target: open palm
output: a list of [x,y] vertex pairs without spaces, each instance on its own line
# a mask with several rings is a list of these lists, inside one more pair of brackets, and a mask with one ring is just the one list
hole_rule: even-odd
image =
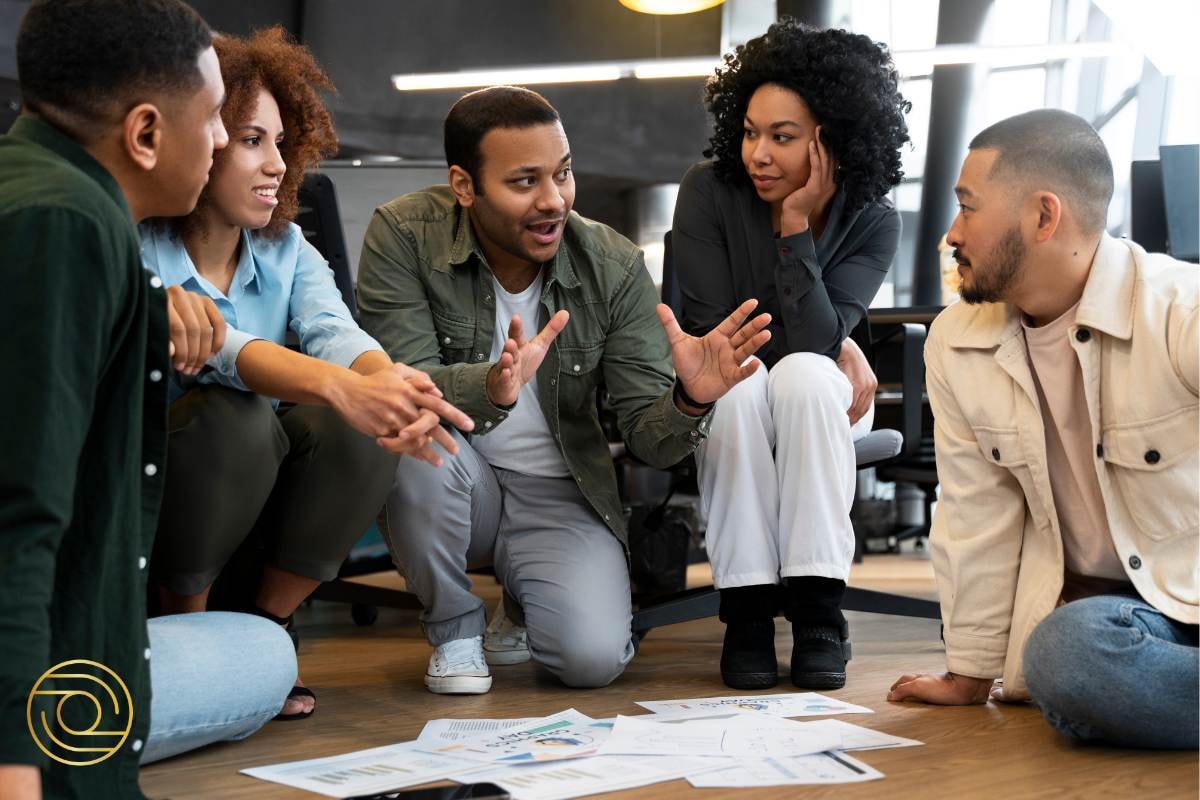
[[757,306],[757,300],[751,299],[744,302],[719,325],[703,337],[690,336],[681,329],[670,307],[660,304],[657,308],[659,319],[667,333],[675,372],[687,395],[698,402],[706,404],[714,402],[755,371],[760,363],[756,361],[745,362],[770,339],[771,333],[765,329],[772,317],[766,313],[760,314],[749,322],[744,322]]

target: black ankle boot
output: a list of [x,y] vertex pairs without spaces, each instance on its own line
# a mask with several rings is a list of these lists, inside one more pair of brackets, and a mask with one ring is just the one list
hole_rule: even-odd
[[851,659],[851,648],[848,636],[848,627],[839,607],[846,584],[834,579],[807,576],[786,579],[786,593],[785,614],[792,624],[793,644],[791,663],[791,681],[797,688],[814,689],[835,689],[844,687],[846,680],[846,663]]
[[720,618],[727,626],[724,638],[720,667],[723,682],[731,688],[754,690],[772,688],[778,684],[778,664],[776,659],[774,639],[775,587],[770,584],[720,590]]

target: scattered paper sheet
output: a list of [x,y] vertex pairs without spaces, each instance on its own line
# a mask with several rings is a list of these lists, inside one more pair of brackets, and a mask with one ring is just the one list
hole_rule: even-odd
[[536,718],[515,718],[511,719],[438,719],[428,722],[419,735],[417,741],[423,744],[457,742],[484,733],[501,731],[514,726],[526,724]]
[[785,756],[816,753],[831,749],[841,742],[841,733],[826,729],[813,729],[802,723],[761,714],[736,714],[723,719],[658,720],[652,715],[636,717],[618,716],[609,737],[600,747],[599,753],[606,755],[725,756],[759,758],[776,755]]
[[825,752],[819,754],[751,760],[740,760],[734,765],[689,776],[688,782],[695,788],[737,788],[811,784],[834,784],[858,782],[883,778],[883,774],[866,764],[843,753],[835,752]]
[[241,770],[242,774],[335,798],[377,793],[440,780],[476,766],[477,762],[415,750],[413,742],[359,751],[339,756],[298,761]]
[[839,750],[866,750],[899,747],[919,746],[925,744],[921,741],[895,736],[840,720],[828,719],[801,723],[810,728],[834,733],[840,737],[840,744],[832,749]]
[[450,778],[462,783],[493,782],[520,800],[563,800],[604,792],[612,792],[701,774],[708,770],[726,768],[732,761],[722,758],[679,758],[644,756],[596,756],[564,763],[557,763],[511,766],[482,770]]
[[637,701],[638,705],[654,713],[668,713],[722,709],[737,709],[758,712],[780,717],[812,716],[857,713],[874,713],[871,709],[842,701],[813,692],[746,696],[718,697],[654,701]]
[[486,762],[528,763],[575,758],[593,754],[611,732],[611,723],[590,718],[572,708],[557,714],[534,719],[499,731],[486,732],[453,742],[418,741],[414,744],[428,752]]

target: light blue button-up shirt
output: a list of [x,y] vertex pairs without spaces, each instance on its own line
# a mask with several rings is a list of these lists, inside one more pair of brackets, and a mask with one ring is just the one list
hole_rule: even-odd
[[[279,239],[269,239],[243,230],[239,260],[227,295],[198,273],[183,244],[160,226],[141,225],[142,253],[145,268],[158,275],[166,286],[178,285],[211,298],[227,323],[226,338],[223,348],[207,362],[213,369],[204,371],[196,380],[248,391],[237,372],[236,361],[243,347],[258,338],[284,345],[288,327],[298,335],[302,353],[347,368],[364,352],[384,349],[355,323],[341,296],[327,262],[303,236],[300,227],[291,223]],[[182,391],[176,374],[172,381],[172,398]]]

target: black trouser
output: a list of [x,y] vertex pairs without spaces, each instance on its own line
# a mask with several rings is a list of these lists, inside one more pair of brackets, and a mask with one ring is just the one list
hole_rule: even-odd
[[[276,412],[268,400],[256,394],[206,384],[189,391],[169,406],[167,474],[153,557],[153,574],[159,583],[176,594],[197,595],[213,583],[233,554],[248,538],[261,548],[261,560],[282,570],[319,581],[334,579],[347,552],[374,520],[395,478],[396,458],[377,447],[374,440],[352,429],[330,408],[300,405]],[[251,595],[251,587],[239,587],[243,596]]]

